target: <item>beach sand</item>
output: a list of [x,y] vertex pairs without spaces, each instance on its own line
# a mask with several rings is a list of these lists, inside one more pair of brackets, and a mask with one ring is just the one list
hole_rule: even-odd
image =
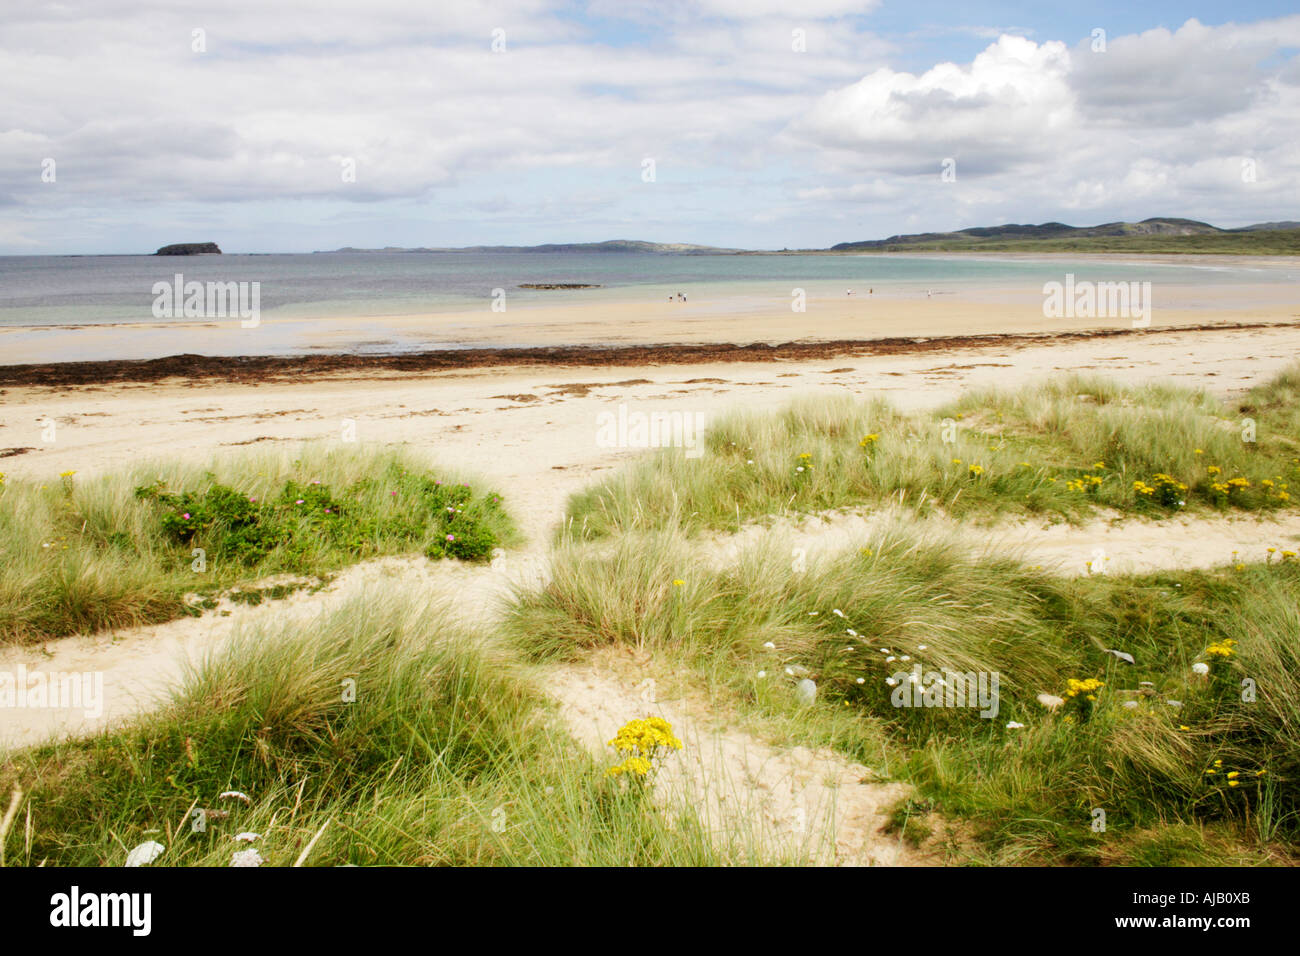
[[[1300,356],[1300,325],[1279,327],[1163,332],[1156,329],[1113,337],[1057,340],[995,339],[978,347],[925,343],[922,351],[840,356],[829,350],[807,359],[667,363],[652,349],[640,365],[535,364],[407,372],[362,366],[328,374],[254,375],[240,381],[209,379],[2,388],[0,396],[0,469],[14,477],[48,478],[68,469],[83,475],[130,466],[152,457],[180,456],[196,460],[257,445],[340,439],[345,420],[355,421],[358,441],[409,444],[448,464],[480,471],[505,493],[530,537],[546,537],[569,495],[640,452],[636,449],[604,448],[597,443],[597,417],[624,402],[639,411],[679,411],[714,416],[733,408],[775,409],[802,395],[818,392],[882,397],[905,409],[935,405],[973,386],[1014,386],[1070,371],[1097,373],[1132,382],[1153,380],[1200,387],[1228,397],[1257,384]],[[43,422],[56,422],[55,442],[43,441]]]

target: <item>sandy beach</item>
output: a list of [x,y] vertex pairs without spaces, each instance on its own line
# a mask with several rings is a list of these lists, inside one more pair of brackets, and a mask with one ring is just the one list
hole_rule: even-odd
[[[876,355],[852,354],[855,345],[817,351],[813,357],[719,361],[692,355],[688,363],[672,364],[670,354],[646,353],[643,363],[608,366],[597,354],[582,365],[580,352],[555,363],[416,371],[360,367],[307,375],[292,368],[231,383],[221,376],[112,384],[5,387],[0,395],[0,444],[6,473],[24,477],[53,476],[66,469],[91,474],[162,456],[203,457],[256,444],[338,439],[344,420],[356,421],[358,441],[410,444],[451,463],[467,462],[499,484],[522,513],[529,536],[545,536],[566,495],[638,452],[598,446],[597,415],[622,401],[646,410],[680,410],[715,415],[732,408],[775,409],[799,396],[820,392],[883,397],[904,409],[934,405],[971,387],[1019,385],[1070,371],[1104,374],[1127,382],[1168,381],[1232,396],[1271,376],[1300,354],[1300,326],[1141,333],[1044,341],[994,338],[975,346],[938,341]],[[56,442],[42,442],[42,421],[56,422]],[[870,342],[855,347],[869,354]]]

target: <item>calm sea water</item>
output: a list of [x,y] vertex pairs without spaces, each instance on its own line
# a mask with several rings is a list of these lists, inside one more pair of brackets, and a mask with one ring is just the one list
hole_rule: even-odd
[[[486,309],[494,289],[504,289],[511,305],[599,299],[663,299],[678,291],[704,296],[788,294],[792,284],[807,284],[809,294],[842,294],[845,288],[895,290],[1006,288],[1037,289],[1067,272],[1095,281],[1152,280],[1171,284],[1252,283],[1300,280],[1300,268],[1284,271],[1220,266],[1119,265],[1110,263],[887,256],[696,256],[617,254],[332,253],[292,255],[41,257],[0,257],[0,325],[83,325],[122,322],[153,322],[154,282],[171,282],[178,271],[187,281],[260,282],[262,313],[290,317],[357,315],[396,315]],[[570,292],[519,289],[520,283],[593,283],[603,288]]]
[[[690,256],[639,254],[450,253],[331,253],[287,255],[44,257],[0,257],[0,350],[0,363],[93,358],[153,357],[190,349],[244,355],[249,343],[230,336],[216,347],[177,331],[178,323],[197,332],[208,319],[154,318],[155,282],[172,283],[177,272],[188,282],[259,282],[261,321],[320,319],[319,328],[341,323],[355,334],[336,345],[305,344],[303,321],[282,323],[283,334],[260,336],[256,349],[275,352],[321,349],[381,351],[439,347],[436,342],[407,340],[385,326],[384,317],[482,310],[485,325],[503,318],[489,310],[494,290],[504,289],[511,312],[528,305],[610,301],[662,302],[679,291],[714,313],[751,308],[757,302],[788,301],[793,288],[804,288],[809,299],[874,288],[877,295],[969,294],[995,290],[1023,297],[1040,296],[1044,282],[1061,280],[1067,272],[1092,281],[1152,281],[1171,293],[1213,286],[1248,285],[1281,297],[1292,296],[1300,277],[1300,266],[1117,263],[1095,260],[1040,260],[929,256],[817,255]],[[601,287],[582,291],[525,290],[522,283],[585,283]],[[88,335],[89,329],[127,323],[145,325],[110,337]],[[369,318],[363,327],[343,319]]]

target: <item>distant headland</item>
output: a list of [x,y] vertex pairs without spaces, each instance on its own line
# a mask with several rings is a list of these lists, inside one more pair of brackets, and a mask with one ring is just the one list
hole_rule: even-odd
[[1037,224],[1007,224],[963,229],[953,232],[897,235],[882,239],[845,242],[826,248],[754,250],[716,247],[684,243],[664,243],[630,240],[514,246],[341,248],[334,253],[568,253],[690,255],[806,255],[892,253],[986,253],[990,252],[1061,253],[1271,255],[1300,256],[1300,220],[1274,221],[1226,229],[1196,220],[1158,217],[1136,222],[1112,222],[1094,226],[1077,227],[1057,222]]
[[730,254],[745,251],[741,250],[683,243],[663,243],[629,240],[610,240],[601,242],[550,244],[525,246],[420,247],[416,248],[394,247],[371,249],[347,247],[332,251],[340,253],[604,253],[615,254],[638,253],[684,255]]

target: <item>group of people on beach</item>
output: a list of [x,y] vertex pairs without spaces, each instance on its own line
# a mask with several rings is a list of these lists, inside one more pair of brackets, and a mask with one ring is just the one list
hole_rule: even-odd
[[686,295],[684,293],[680,292],[673,296],[669,296],[667,300],[671,303],[675,300],[684,303],[687,301]]

